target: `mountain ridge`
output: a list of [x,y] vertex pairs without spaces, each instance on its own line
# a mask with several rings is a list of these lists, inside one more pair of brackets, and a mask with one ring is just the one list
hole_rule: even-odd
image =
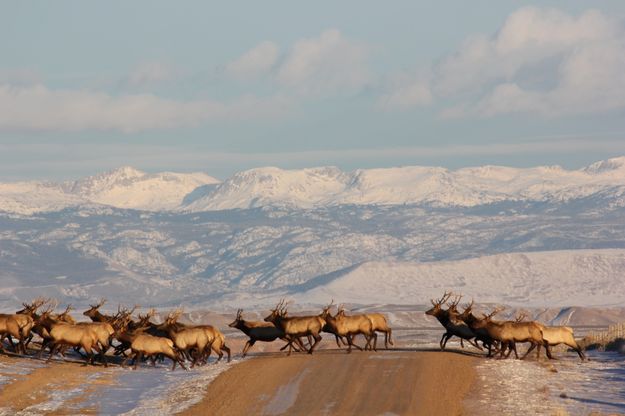
[[366,169],[358,169],[347,172],[332,166],[288,170],[275,167],[257,168],[238,172],[222,182],[202,172],[185,174],[171,172],[147,173],[127,166],[77,180],[58,183],[37,181],[0,183],[0,212],[30,215],[39,212],[48,212],[84,204],[100,204],[118,208],[154,211],[198,212],[256,208],[268,206],[291,209],[309,209],[327,206],[350,205],[387,205],[422,204],[443,207],[449,206],[470,207],[506,202],[566,201],[585,198],[600,194],[603,199],[612,194],[615,199],[620,200],[625,189],[625,157],[617,157],[596,162],[577,170],[567,170],[557,166],[542,166],[523,168],[489,165],[450,170],[442,167],[412,166]]

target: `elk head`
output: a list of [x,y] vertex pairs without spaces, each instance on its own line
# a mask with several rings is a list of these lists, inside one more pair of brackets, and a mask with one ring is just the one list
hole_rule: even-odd
[[330,315],[331,317],[330,311],[333,306],[333,298],[332,300],[328,305],[323,308],[321,313],[320,316],[325,319],[327,319]]
[[21,305],[25,307],[19,311],[16,312],[17,314],[34,315],[39,308],[50,301],[50,299],[46,299],[41,297],[39,297],[35,299],[29,304],[25,302],[24,301]]
[[454,314],[458,314],[459,313],[457,309],[457,307],[462,297],[462,295],[456,295],[453,301],[447,303],[448,309],[448,311]]
[[236,328],[238,328],[243,322],[242,314],[243,310],[238,308],[235,319],[231,324],[230,322],[229,327]]
[[99,308],[105,304],[106,300],[104,298],[100,300],[100,302],[94,305],[90,303],[90,309],[87,310],[82,314],[90,318],[92,318],[96,317],[99,313]]
[[273,310],[272,308],[270,315],[264,318],[264,321],[269,322],[274,322],[279,319],[286,317],[287,313],[287,304],[286,304],[284,299],[282,299],[276,306]]
[[445,292],[443,296],[439,299],[435,301],[432,299],[430,300],[433,306],[433,307],[425,312],[427,315],[436,316],[442,311],[442,305],[452,296],[452,292]]
[[460,319],[466,322],[466,320],[473,314],[471,314],[474,301],[472,298],[471,303],[467,304],[464,307],[464,311],[457,317]]
[[494,316],[499,313],[503,311],[505,308],[501,306],[497,306],[489,315],[483,314],[483,319],[486,321],[491,321]]

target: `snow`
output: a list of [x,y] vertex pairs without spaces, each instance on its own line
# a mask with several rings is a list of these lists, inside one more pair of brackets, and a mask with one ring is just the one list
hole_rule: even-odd
[[317,287],[295,294],[294,298],[322,304],[332,298],[348,302],[367,304],[379,303],[396,304],[427,303],[429,299],[436,298],[446,290],[452,290],[486,303],[498,302],[513,306],[557,306],[582,305],[587,306],[610,305],[620,305],[625,295],[625,285],[620,277],[625,273],[625,250],[571,250],[559,251],[502,254],[463,260],[422,263],[410,262],[366,262],[337,275]]
[[2,211],[24,215],[59,210],[77,205],[98,204],[127,209],[194,212],[255,208],[268,206],[303,209],[341,205],[382,205],[425,204],[439,206],[471,207],[507,201],[566,201],[585,198],[599,193],[622,201],[625,190],[625,156],[597,162],[579,170],[566,170],[558,166],[542,166],[531,168],[517,168],[497,166],[484,166],[451,170],[439,167],[415,166],[357,170],[345,172],[335,167],[323,167],[289,170],[272,167],[258,168],[240,172],[222,182],[204,173],[185,174],[169,172],[149,174],[130,167],[125,167],[74,181],[60,183],[30,182],[0,183],[0,205]]
[[575,354],[565,353],[559,360],[539,363],[534,361],[506,360],[481,360],[476,368],[478,375],[477,389],[479,396],[467,400],[468,410],[478,413],[482,409],[487,408],[494,413],[515,416],[524,416],[528,414],[581,416],[599,412],[603,414],[621,414],[625,409],[625,368],[623,364],[622,356],[606,353],[589,354],[592,361],[581,363]]
[[304,208],[350,204],[367,205],[425,204],[468,207],[506,201],[522,201],[567,200],[586,197],[601,191],[621,192],[625,182],[625,156],[595,163],[583,169],[567,171],[558,166],[544,166],[532,168],[516,168],[493,166],[466,168],[453,171],[444,168],[416,166],[378,169],[359,169],[352,172],[344,172],[334,167],[293,170],[285,170],[277,168],[263,168],[250,170],[239,173],[218,185],[206,195],[183,207],[186,211],[197,212],[201,211],[250,208],[270,205],[279,207]]
[[27,182],[0,183],[0,211],[28,215],[43,212],[58,211],[66,208],[80,205],[99,204],[120,208],[139,209],[150,211],[157,211],[173,209],[181,205],[185,197],[199,187],[218,183],[218,180],[203,173],[184,174],[167,172],[148,174],[129,167],[124,167],[112,171],[74,181],[62,183],[39,182],[35,181]]

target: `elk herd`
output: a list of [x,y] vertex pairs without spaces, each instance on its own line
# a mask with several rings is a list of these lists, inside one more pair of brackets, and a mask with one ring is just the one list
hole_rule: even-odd
[[[40,297],[29,303],[23,303],[23,309],[11,314],[0,314],[0,350],[4,351],[4,341],[8,343],[16,354],[24,354],[36,334],[40,340],[39,358],[47,351],[49,361],[57,354],[63,355],[71,348],[84,357],[87,363],[94,364],[97,357],[107,367],[107,351],[123,358],[123,367],[130,360],[135,369],[141,361],[150,360],[153,365],[166,357],[172,361],[172,371],[177,365],[186,370],[185,363],[190,363],[190,367],[205,364],[214,351],[219,362],[225,354],[230,362],[231,352],[221,331],[212,325],[191,325],[178,322],[183,310],[178,309],[164,316],[161,323],[151,322],[157,313],[154,309],[132,318],[136,307],[131,309],[119,307],[114,315],[99,312],[105,300],[93,305],[82,314],[92,321],[76,322],[70,314],[71,305],[60,313],[54,313],[57,303]],[[306,316],[289,316],[287,303],[282,299],[261,322],[243,319],[243,312],[240,308],[229,327],[238,329],[249,338],[242,350],[243,358],[257,342],[271,342],[281,339],[284,343],[280,350],[288,349],[287,356],[294,351],[312,354],[318,346],[324,332],[333,335],[338,347],[346,346],[349,354],[353,349],[377,351],[378,334],[384,334],[384,348],[393,345],[392,332],[384,315],[379,313],[347,314],[343,306],[335,306],[333,300],[317,314]],[[522,359],[535,349],[538,357],[543,346],[548,357],[552,358],[551,346],[564,344],[576,351],[581,359],[585,359],[584,353],[574,339],[572,329],[565,326],[550,327],[534,321],[525,321],[522,315],[514,321],[497,321],[492,318],[502,309],[495,309],[489,314],[473,315],[473,301],[461,312],[457,309],[461,297],[447,292],[439,300],[431,300],[433,307],[424,313],[436,318],[445,329],[439,347],[444,350],[449,339],[454,336],[459,338],[462,348],[465,341],[479,350],[488,349],[488,357],[508,358],[513,351],[518,359],[516,343],[530,343],[529,348]],[[355,341],[360,334],[366,343],[361,347]]]
[[[441,299],[431,300],[432,308],[424,312],[428,315],[435,317],[446,330],[440,341],[440,349],[444,349],[447,342],[453,336],[460,338],[462,347],[465,340],[478,349],[488,348],[488,357],[498,354],[500,358],[508,358],[513,351],[516,358],[519,358],[516,347],[516,343],[530,343],[529,347],[521,359],[525,358],[529,354],[535,349],[539,360],[541,347],[544,347],[548,358],[553,359],[551,347],[563,344],[574,350],[579,356],[582,361],[586,358],[582,349],[575,340],[572,328],[565,326],[547,326],[536,321],[525,321],[526,315],[520,315],[513,321],[499,321],[492,319],[495,315],[501,312],[503,308],[496,308],[489,314],[482,314],[478,317],[473,314],[473,301],[465,306],[463,311],[459,312],[457,308],[462,296],[457,295],[450,301],[453,294],[446,291]],[[445,303],[448,309],[442,308]]]

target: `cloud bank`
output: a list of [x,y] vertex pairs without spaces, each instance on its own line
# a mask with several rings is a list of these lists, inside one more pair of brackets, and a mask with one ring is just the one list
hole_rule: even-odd
[[207,100],[191,101],[181,101],[166,99],[150,94],[131,94],[116,96],[105,93],[86,90],[53,90],[41,85],[18,87],[7,85],[0,85],[0,130],[62,131],[99,130],[117,130],[128,133],[146,130],[192,126],[211,121],[223,121],[261,119],[281,116],[289,111],[289,99],[278,96],[263,99],[251,96],[242,97],[227,103]]

